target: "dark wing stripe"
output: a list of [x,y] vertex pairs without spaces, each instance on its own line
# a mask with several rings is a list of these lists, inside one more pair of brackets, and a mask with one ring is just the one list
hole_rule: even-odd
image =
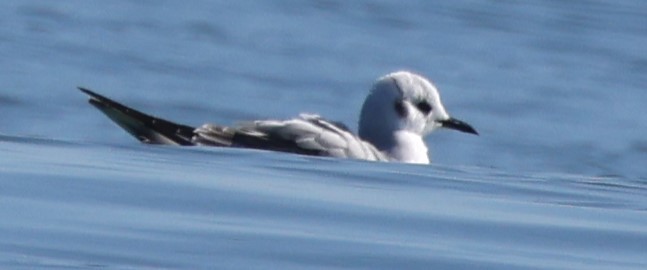
[[320,117],[316,117],[318,118],[314,118],[304,119],[307,121],[325,130],[331,131],[343,138],[346,136],[342,133],[344,132],[350,132],[346,126],[338,122],[331,122],[324,119]]
[[315,156],[321,156],[326,154],[319,150],[301,148],[292,140],[287,140],[280,137],[266,134],[262,136],[255,134],[250,134],[243,132],[236,132],[232,140],[234,146],[245,147],[264,150],[268,150]]
[[[348,127],[348,126],[341,122],[335,121],[326,121],[333,125],[337,128],[338,128],[347,132],[352,133],[352,132]],[[323,121],[323,118],[322,119]]]
[[232,146],[232,139],[235,134],[235,129],[224,126],[221,126],[213,124],[206,124],[194,130],[194,135],[192,139],[193,142],[198,145],[205,145],[212,146],[227,147]]

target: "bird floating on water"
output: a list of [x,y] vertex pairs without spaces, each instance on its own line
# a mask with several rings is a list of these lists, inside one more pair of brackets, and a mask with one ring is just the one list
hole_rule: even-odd
[[478,135],[477,131],[468,124],[449,116],[441,102],[438,91],[430,81],[421,75],[405,71],[398,71],[379,78],[374,84],[364,102],[361,110],[357,135],[353,133],[343,124],[325,119],[317,115],[302,114],[295,118],[287,120],[261,120],[246,122],[232,127],[213,124],[205,124],[196,128],[191,126],[179,124],[152,116],[128,107],[80,86],[80,90],[90,96],[89,102],[120,126],[143,143],[189,146],[196,145],[251,148],[309,155],[359,159],[375,161],[387,161],[429,164],[428,148],[422,138],[438,128],[447,128]]

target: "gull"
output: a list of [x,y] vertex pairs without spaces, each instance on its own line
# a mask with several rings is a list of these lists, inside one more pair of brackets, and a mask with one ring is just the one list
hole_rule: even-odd
[[301,114],[295,118],[287,120],[258,120],[241,123],[235,126],[225,126],[214,124],[205,124],[196,128],[191,126],[179,124],[152,116],[128,107],[83,87],[78,87],[81,91],[90,96],[89,103],[93,105],[126,131],[143,143],[190,146],[240,147],[285,152],[306,155],[359,159],[373,161],[384,161],[430,164],[428,149],[423,137],[440,128],[452,129],[477,135],[477,131],[468,124],[449,115],[443,106],[437,89],[429,80],[422,76],[408,71],[398,71],[380,77],[373,85],[361,108],[357,134],[353,134],[346,125],[311,114]]

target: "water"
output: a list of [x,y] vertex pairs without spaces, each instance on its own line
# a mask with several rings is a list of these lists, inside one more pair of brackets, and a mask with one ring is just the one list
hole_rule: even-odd
[[[407,1],[279,1],[216,3],[211,1],[173,2],[125,1],[2,1],[0,12],[0,238],[0,269],[60,268],[157,269],[310,269],[349,268],[378,269],[645,269],[647,265],[647,139],[647,126],[641,118],[647,111],[647,55],[647,4],[640,1],[547,1],[525,2],[497,1]],[[227,124],[257,118],[287,118],[302,112],[315,112],[354,126],[364,96],[377,76],[402,68],[414,70],[435,80],[449,113],[474,125],[482,135],[478,137],[443,131],[429,137],[434,165],[389,164],[299,156],[250,150],[142,146],[92,108],[75,86],[85,86],[147,112],[191,125],[213,122]]]

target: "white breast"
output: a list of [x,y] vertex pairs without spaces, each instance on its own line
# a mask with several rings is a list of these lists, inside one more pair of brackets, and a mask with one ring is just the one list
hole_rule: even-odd
[[395,161],[411,163],[428,164],[430,163],[428,156],[428,150],[421,136],[412,132],[402,130],[394,133],[395,144],[388,152],[389,157]]

